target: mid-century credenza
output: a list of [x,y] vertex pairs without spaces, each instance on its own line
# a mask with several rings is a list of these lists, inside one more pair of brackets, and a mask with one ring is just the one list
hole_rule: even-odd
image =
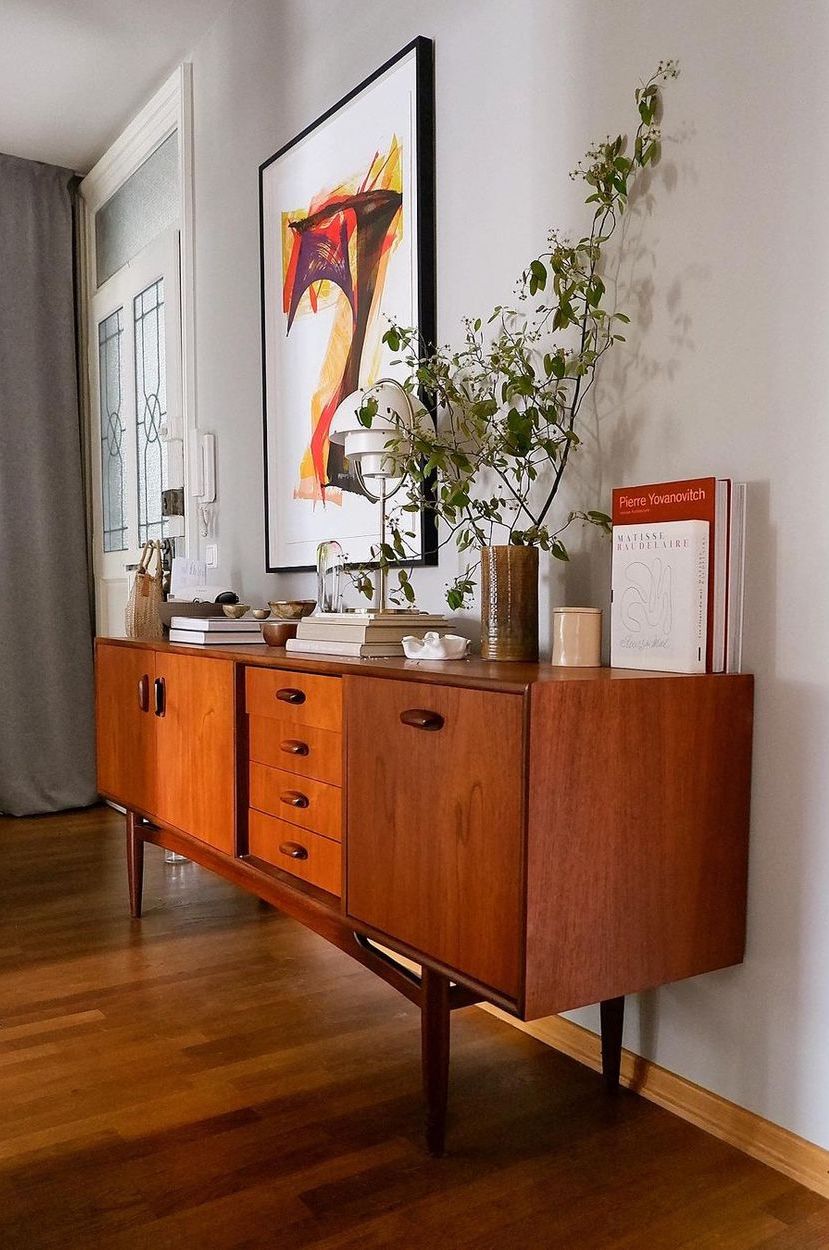
[[[624,995],[741,962],[744,950],[753,684],[751,676],[693,676],[475,661],[424,663],[402,660],[305,659],[263,647],[198,648],[100,639],[97,645],[98,759],[100,793],[125,807],[131,914],[140,916],[144,843],[149,842],[181,853],[286,912],[369,967],[420,1006],[428,1145],[437,1154],[443,1149],[448,1077],[450,1011],[483,1000],[527,1020],[600,1001],[605,1077],[610,1089],[618,1083]],[[389,951],[421,966],[419,976]]]

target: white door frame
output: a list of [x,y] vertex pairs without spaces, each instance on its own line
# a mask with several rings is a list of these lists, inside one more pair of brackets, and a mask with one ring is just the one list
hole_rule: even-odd
[[[180,207],[178,223],[179,247],[181,366],[177,392],[178,403],[173,404],[171,379],[168,373],[168,410],[176,415],[169,425],[168,439],[182,439],[184,464],[185,510],[184,555],[199,555],[199,533],[197,511],[190,496],[188,447],[196,446],[196,420],[193,262],[193,214],[192,65],[183,62],[90,171],[80,184],[87,311],[87,394],[97,397],[97,323],[90,314],[96,289],[95,213],[174,131],[178,132]],[[90,402],[86,416],[92,449],[96,446],[99,418],[96,402]],[[97,477],[97,494],[95,526],[100,525],[100,481]]]

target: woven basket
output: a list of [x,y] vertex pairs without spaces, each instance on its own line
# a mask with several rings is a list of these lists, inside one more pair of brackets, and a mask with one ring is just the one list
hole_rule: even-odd
[[[161,544],[157,541],[148,541],[143,548],[126,607],[125,618],[126,635],[129,639],[160,640],[164,637],[160,608],[163,599],[162,590],[162,561]],[[156,571],[151,573],[150,568],[155,556]]]

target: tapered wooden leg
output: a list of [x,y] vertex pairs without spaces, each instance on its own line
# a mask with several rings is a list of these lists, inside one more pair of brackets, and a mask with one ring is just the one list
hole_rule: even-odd
[[421,1018],[423,1083],[426,1106],[426,1139],[429,1152],[438,1157],[444,1153],[450,1047],[450,981],[440,974],[424,967],[422,974]]
[[619,1088],[625,998],[622,996],[603,1001],[600,1006],[602,1063],[603,1076],[608,1092],[616,1092]]
[[142,909],[144,853],[144,841],[140,834],[138,822],[139,818],[132,812],[128,810],[126,821],[126,851],[130,904],[130,911],[133,918],[140,918]]

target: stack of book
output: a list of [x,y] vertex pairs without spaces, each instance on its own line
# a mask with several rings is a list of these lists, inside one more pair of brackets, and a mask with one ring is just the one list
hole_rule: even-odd
[[173,616],[171,619],[169,641],[173,643],[186,644],[192,646],[227,646],[243,644],[264,645],[261,630],[261,622],[253,618],[231,619],[224,616],[203,618]]
[[703,478],[613,490],[613,544],[611,607],[611,665],[618,667],[679,672],[737,672],[741,670],[746,486],[727,479]]
[[299,623],[296,637],[287,641],[285,650],[305,654],[349,656],[358,658],[399,656],[403,654],[402,638],[407,636],[422,637],[428,632],[444,629],[449,625],[445,617],[426,613],[404,612],[369,612],[324,613],[303,618]]

